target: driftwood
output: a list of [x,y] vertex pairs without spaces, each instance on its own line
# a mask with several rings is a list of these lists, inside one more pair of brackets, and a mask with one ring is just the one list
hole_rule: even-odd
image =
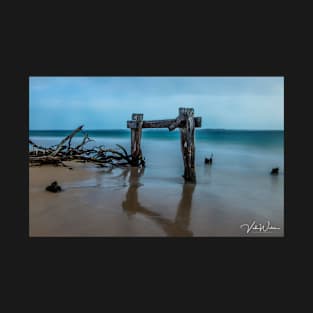
[[[31,140],[29,138],[29,144],[36,150],[29,151],[29,164],[32,166],[39,166],[49,164],[67,166],[62,162],[66,161],[91,162],[101,167],[110,166],[125,166],[129,165],[144,166],[145,164],[143,159],[141,156],[140,146],[135,148],[139,152],[135,160],[132,155],[129,155],[124,147],[117,144],[118,150],[110,149],[106,149],[102,146],[94,147],[90,149],[85,149],[84,146],[89,142],[94,140],[89,138],[88,134],[85,134],[81,143],[75,147],[71,147],[71,141],[74,136],[82,130],[83,126],[79,126],[70,134],[63,139],[61,141],[58,145],[52,146],[47,148],[36,144]],[[139,134],[134,134],[137,139]],[[68,141],[68,145],[64,144]]]
[[56,165],[63,164],[62,161],[62,159],[57,157],[52,157],[48,155],[45,155],[41,156],[29,156],[29,162],[35,164],[35,165],[50,164],[54,164]]
[[51,153],[51,156],[56,156],[57,154],[62,148],[65,142],[72,139],[73,136],[75,136],[75,134],[79,132],[83,127],[83,125],[80,126],[76,129],[69,135],[62,140],[57,147],[56,150]]
[[47,150],[50,148],[47,148],[40,146],[36,144],[32,141],[29,139],[29,144],[30,144],[35,148],[42,150]]
[[79,149],[81,148],[87,143],[91,141],[93,141],[93,140],[89,138],[88,134],[86,133],[84,136],[83,141],[78,145],[77,145],[75,149]]

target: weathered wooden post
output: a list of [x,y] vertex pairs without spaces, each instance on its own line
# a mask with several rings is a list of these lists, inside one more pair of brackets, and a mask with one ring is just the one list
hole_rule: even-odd
[[132,162],[132,166],[138,166],[142,157],[141,144],[142,129],[143,121],[143,114],[132,113],[132,122],[136,122],[136,126],[135,128],[131,128],[131,150]]
[[184,174],[183,176],[186,181],[194,183],[196,182],[195,167],[195,156],[194,133],[195,126],[194,117],[194,108],[179,108],[179,119],[184,120],[186,124],[180,128],[181,136],[181,148],[183,157],[184,165]]

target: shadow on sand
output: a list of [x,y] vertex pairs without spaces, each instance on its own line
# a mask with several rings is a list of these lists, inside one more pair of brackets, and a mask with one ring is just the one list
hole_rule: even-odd
[[167,218],[162,217],[159,213],[153,211],[141,205],[140,201],[138,199],[138,188],[144,185],[140,184],[140,179],[144,172],[144,168],[130,167],[132,168],[126,168],[121,175],[126,180],[129,173],[129,185],[125,201],[123,201],[122,206],[125,211],[128,215],[141,214],[153,221],[169,236],[175,236],[190,237],[194,234],[188,229],[190,221],[192,198],[195,187],[195,184],[188,183],[184,183],[182,188],[181,199],[177,208],[175,220],[173,221]]

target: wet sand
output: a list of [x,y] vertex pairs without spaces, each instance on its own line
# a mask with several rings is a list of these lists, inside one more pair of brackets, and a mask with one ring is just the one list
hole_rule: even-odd
[[[153,171],[149,169],[126,168],[122,169],[97,168],[93,165],[71,162],[65,163],[73,168],[51,166],[29,167],[29,236],[71,236],[110,236],[135,237],[139,236],[152,237],[176,236],[180,237],[201,236],[283,236],[282,213],[271,215],[271,223],[282,228],[278,231],[246,234],[240,225],[254,220],[265,221],[266,217],[249,206],[254,203],[247,200],[247,206],[242,208],[242,201],[236,202],[236,196],[224,196],[214,191],[214,186],[210,182],[193,184],[185,184],[181,177],[168,177],[163,180],[153,178]],[[63,191],[55,194],[46,191],[45,187],[55,180],[61,185]]]

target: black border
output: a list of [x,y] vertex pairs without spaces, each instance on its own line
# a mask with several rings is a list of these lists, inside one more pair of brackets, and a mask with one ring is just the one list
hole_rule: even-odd
[[[276,262],[281,262],[294,228],[291,223],[295,220],[293,214],[298,203],[293,193],[298,186],[292,179],[293,174],[289,166],[293,152],[289,145],[290,135],[288,119],[295,115],[290,112],[291,94],[291,83],[295,83],[295,76],[285,67],[285,57],[281,50],[267,51],[261,50],[257,55],[254,51],[230,51],[226,49],[220,54],[197,48],[184,54],[179,48],[162,53],[150,55],[150,51],[140,52],[119,50],[115,53],[102,50],[98,51],[93,50],[83,56],[76,51],[77,46],[71,49],[58,51],[51,49],[46,51],[33,49],[27,52],[19,58],[15,58],[8,79],[13,84],[7,90],[10,101],[8,107],[10,119],[5,119],[5,129],[11,129],[14,124],[15,138],[7,137],[4,144],[15,153],[10,159],[14,166],[4,167],[8,177],[6,184],[8,191],[4,196],[8,196],[7,205],[12,225],[5,223],[11,247],[29,252],[36,258],[43,253],[55,260],[60,253],[66,259],[86,253],[104,260],[104,256],[116,256],[113,260],[119,259],[118,265],[126,258],[128,262],[143,261],[152,262],[165,256],[186,264],[186,259],[201,260],[202,266],[204,260],[214,262],[217,266],[223,254],[222,264],[227,265],[226,260],[231,259],[236,265],[245,264],[252,258],[259,258],[261,263],[262,257],[256,257],[264,253],[264,259],[270,255]],[[285,238],[222,238],[218,237],[202,238],[92,238],[28,238],[28,165],[26,157],[28,149],[28,76],[110,76],[118,76],[285,76],[285,229]]]
[[[301,307],[303,296],[298,301],[295,286],[300,290],[302,278],[306,277],[305,266],[310,245],[302,247],[311,235],[309,222],[311,185],[309,171],[311,164],[309,149],[311,115],[305,112],[310,103],[311,91],[308,63],[304,62],[309,50],[306,46],[311,35],[306,33],[310,19],[306,6],[286,3],[276,7],[274,3],[254,3],[240,7],[238,1],[216,9],[217,3],[210,3],[202,8],[189,5],[186,14],[181,3],[172,10],[167,6],[160,12],[147,6],[138,8],[136,15],[124,4],[120,4],[118,10],[113,11],[106,5],[96,6],[76,3],[69,8],[65,4],[30,7],[30,3],[4,7],[5,18],[3,42],[4,62],[3,84],[2,147],[5,153],[1,153],[4,176],[1,180],[2,212],[1,224],[4,236],[2,260],[9,260],[3,267],[9,278],[6,290],[14,296],[9,306],[26,302],[35,307],[41,304],[50,307],[54,305],[58,311],[68,304],[68,308],[88,306],[88,310],[96,302],[102,309],[113,303],[114,312],[120,303],[130,307],[136,302],[136,311],[147,298],[145,309],[157,307],[162,311],[174,302],[173,311],[178,311],[179,306],[193,310],[201,306],[210,309],[217,304],[217,311],[222,311],[226,304],[240,309],[267,310],[293,304]],[[48,239],[28,240],[25,235],[28,176],[27,152],[28,126],[28,90],[27,79],[29,75],[40,76],[149,75],[198,76],[285,76],[285,82],[285,229],[287,236],[283,238],[245,238],[194,240],[188,238],[147,240],[83,238],[77,240],[67,239]]]

